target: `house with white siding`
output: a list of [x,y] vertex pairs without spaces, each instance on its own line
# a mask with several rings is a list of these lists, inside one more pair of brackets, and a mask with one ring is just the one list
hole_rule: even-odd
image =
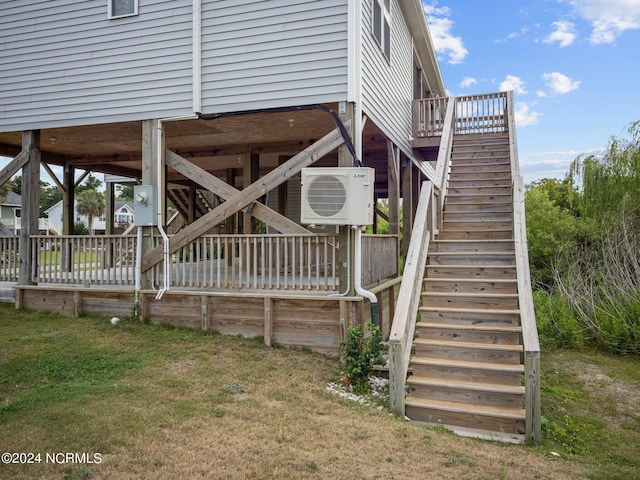
[[[463,283],[476,293],[459,301],[468,307],[454,317],[452,333],[424,333],[432,339],[509,338],[510,358],[520,362],[517,324],[506,333],[459,333],[461,322],[472,330],[477,321],[461,317],[473,308],[499,309],[469,269],[469,281],[460,281],[462,264],[486,259],[477,251],[512,242],[490,262],[507,261],[510,275],[525,257],[517,240],[521,204],[515,201],[517,168],[511,94],[493,94],[448,100],[421,0],[2,0],[0,54],[0,154],[13,159],[0,173],[0,185],[22,171],[20,266],[15,295],[19,306],[56,310],[72,316],[83,312],[129,314],[133,303],[141,316],[152,321],[265,338],[266,345],[300,346],[337,355],[350,324],[378,323],[393,345],[398,345],[396,335],[412,342],[417,312],[424,307],[440,322],[443,304],[418,306],[425,262],[432,264],[425,274],[440,274],[434,264],[454,263],[445,288],[456,293]],[[104,237],[73,237],[75,187],[78,171],[90,171],[133,180],[135,231],[120,236],[107,224]],[[509,381],[515,382],[506,401],[516,412],[464,405],[450,415],[445,407],[423,411],[425,399],[406,409],[418,409],[417,418],[521,434],[524,427],[519,367],[513,367]],[[63,192],[61,235],[54,240],[38,237],[38,184],[42,167]],[[395,370],[396,361],[409,362],[409,353],[392,354],[391,375],[403,384],[393,391],[405,393],[406,368]],[[115,217],[115,182],[107,182],[106,219]],[[469,153],[460,167],[451,167],[454,152]],[[526,305],[524,286],[509,299]],[[446,233],[458,244],[429,242]],[[59,255],[36,255],[40,248],[59,249]],[[182,223],[169,229],[174,206]],[[493,314],[491,325],[500,329],[505,323]],[[446,344],[443,357],[460,357]],[[491,299],[474,301],[478,288]],[[466,393],[444,393],[445,398],[465,398]],[[511,313],[516,324],[525,306]],[[534,340],[524,350],[536,356]],[[448,185],[455,173],[461,186]],[[448,206],[449,197],[462,205]],[[77,263],[90,257],[90,265]]]

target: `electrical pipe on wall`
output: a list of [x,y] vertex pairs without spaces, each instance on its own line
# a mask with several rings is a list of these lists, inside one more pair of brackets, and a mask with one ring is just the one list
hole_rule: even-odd
[[354,261],[354,288],[357,294],[369,299],[371,308],[371,321],[375,326],[379,326],[379,309],[377,297],[371,292],[364,289],[361,284],[362,270],[362,248],[361,244],[362,238],[362,231],[365,227],[357,226],[351,227],[355,230]]

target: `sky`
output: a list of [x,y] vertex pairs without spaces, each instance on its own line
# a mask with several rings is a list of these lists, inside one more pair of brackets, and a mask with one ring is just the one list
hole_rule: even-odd
[[606,148],[611,137],[625,138],[629,124],[640,119],[640,0],[422,0],[446,88],[451,96],[487,93],[514,90],[520,170],[526,184],[544,177],[563,178],[573,160],[580,155],[596,155]]
[[[571,162],[579,155],[599,154],[607,145],[612,135],[623,139],[629,122],[640,120],[640,0],[422,0],[439,61],[440,68],[448,93],[453,96],[513,90],[515,94],[518,148],[521,171],[526,183],[545,177],[563,178]],[[8,161],[0,158],[0,168]]]

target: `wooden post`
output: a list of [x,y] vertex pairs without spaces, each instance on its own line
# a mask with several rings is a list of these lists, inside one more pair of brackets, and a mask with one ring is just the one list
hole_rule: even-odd
[[273,322],[273,302],[271,297],[264,297],[264,340],[267,347],[272,347]]
[[530,443],[540,444],[542,440],[541,423],[541,411],[540,374],[540,352],[525,353],[525,394],[526,398],[525,405],[525,440]]
[[403,156],[402,157],[401,167],[402,183],[403,213],[403,232],[402,247],[403,257],[405,261],[408,250],[412,229],[414,215],[413,214],[413,200],[412,196],[413,190],[412,172],[413,166],[411,160]]
[[[75,189],[76,185],[75,180],[75,168],[71,165],[69,161],[66,161],[63,170],[63,201],[62,224],[62,235],[73,235],[74,231],[75,217]],[[70,241],[64,240],[61,245],[61,262],[63,271],[68,272],[72,271],[73,261],[73,255]]]
[[188,225],[192,223],[196,220],[196,203],[197,201],[196,196],[197,194],[196,189],[196,185],[194,182],[190,182],[188,192],[188,203],[187,220]]
[[[158,133],[158,119],[146,120],[142,122],[142,185],[156,185],[158,188],[158,195],[161,195],[157,177]],[[142,256],[154,249],[154,231],[153,227],[143,227],[143,235]],[[141,289],[147,290],[152,288],[152,279],[151,270],[147,270],[141,274]],[[165,265],[164,268],[170,268]],[[165,285],[165,288],[169,287]]]
[[[399,150],[395,148],[392,142],[388,140],[387,145],[387,150],[388,154],[387,159],[388,181],[388,203],[389,209],[388,214],[389,234],[399,235],[400,229],[399,215],[400,209],[400,173]],[[400,249],[399,237],[398,235],[396,245],[396,264],[399,265]]]
[[[342,292],[345,292],[346,285],[350,286],[348,294],[352,294],[354,290],[353,271],[354,273],[353,262],[353,235],[349,233],[350,226],[339,226],[338,231],[338,239],[340,247],[338,251],[338,269],[339,287]],[[347,103],[345,112],[339,115],[343,123],[350,122],[350,126],[347,131],[352,139],[354,138],[355,124],[355,103]],[[353,167],[354,163],[352,155],[346,145],[342,144],[338,149],[338,167]],[[351,265],[350,271],[351,279],[347,275],[349,271],[348,265]],[[352,244],[347,248],[350,239]],[[349,250],[351,253],[350,259],[348,254]]]
[[205,331],[209,330],[209,314],[208,295],[201,295],[201,329]]
[[[106,199],[105,220],[105,235],[114,235],[115,231],[115,186],[113,182],[107,182],[105,195]],[[103,268],[110,268],[114,266],[114,260],[115,256],[114,253],[115,246],[112,241],[107,242],[108,248],[102,257]]]
[[22,148],[28,150],[28,160],[22,168],[22,176],[20,244],[20,254],[19,285],[25,285],[33,284],[31,273],[37,266],[37,248],[33,252],[30,236],[38,234],[40,178],[40,162],[41,158],[40,143],[40,130],[22,132]]
[[[278,195],[278,207],[277,211],[282,215],[287,216],[288,206],[288,182],[284,182],[278,186],[277,197]],[[278,164],[281,165],[285,163],[290,159],[290,156],[278,156]]]
[[[252,184],[259,179],[259,154],[251,152],[252,153],[245,155],[243,162],[243,188],[247,188]],[[250,213],[244,212],[242,216],[243,222],[243,234],[251,234],[255,233],[255,221]]]

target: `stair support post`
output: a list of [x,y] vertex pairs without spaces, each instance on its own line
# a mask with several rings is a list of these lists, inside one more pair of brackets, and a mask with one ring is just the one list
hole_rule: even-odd
[[416,321],[420,303],[421,293],[429,243],[433,233],[429,228],[429,214],[433,200],[433,185],[428,181],[423,183],[416,213],[415,220],[406,257],[403,275],[389,338],[389,373],[390,407],[392,412],[404,416],[405,406],[405,385]]

